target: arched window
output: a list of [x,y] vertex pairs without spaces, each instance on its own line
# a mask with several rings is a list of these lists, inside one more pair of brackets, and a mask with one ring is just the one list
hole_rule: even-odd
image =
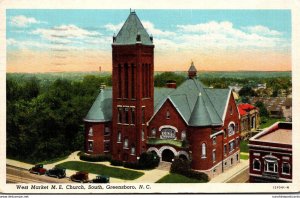
[[154,128],[152,128],[151,133],[151,137],[156,137],[156,129]]
[[170,119],[170,114],[169,110],[167,110],[166,115],[166,119]]
[[135,147],[136,146],[132,145],[131,150],[131,155],[135,155],[136,151]]
[[284,174],[288,174],[289,176],[290,172],[290,164],[287,162],[283,162],[282,167],[282,173]]
[[121,142],[121,140],[122,136],[120,131],[118,131],[117,142]]
[[235,124],[232,122],[231,122],[228,127],[228,136],[230,136],[234,135],[235,131]]
[[253,162],[253,170],[258,170],[259,172],[261,168],[261,164],[259,159],[254,159]]
[[89,133],[88,134],[89,136],[93,136],[93,128],[91,126],[89,129]]
[[144,129],[143,131],[142,129],[141,134],[141,136],[142,142],[145,138]]
[[128,148],[128,138],[125,138],[124,141],[124,145],[123,146],[124,148]]
[[201,157],[204,158],[206,158],[206,144],[204,143],[202,143],[202,153]]
[[181,140],[186,140],[186,131],[182,131],[181,136]]

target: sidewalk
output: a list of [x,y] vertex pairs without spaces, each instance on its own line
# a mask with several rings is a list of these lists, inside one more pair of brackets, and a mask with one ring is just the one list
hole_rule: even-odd
[[218,175],[211,179],[209,183],[225,183],[238,174],[249,167],[249,161],[247,160],[240,160],[240,163],[230,169],[226,170],[225,172]]

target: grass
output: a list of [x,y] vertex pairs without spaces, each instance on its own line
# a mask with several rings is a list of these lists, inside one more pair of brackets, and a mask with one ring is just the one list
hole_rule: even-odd
[[163,177],[155,183],[204,183],[204,181],[196,179],[192,179],[179,174],[171,173]]
[[67,159],[69,155],[61,157],[60,157],[48,160],[46,160],[35,164],[50,164],[54,163]]
[[242,153],[240,155],[240,159],[247,160],[249,159],[249,155],[246,155]]
[[86,162],[70,161],[69,162],[65,162],[57,165],[59,167],[65,167],[63,168],[79,171],[84,171],[95,174],[104,175],[111,177],[116,178],[127,180],[133,180],[138,178],[145,174],[144,173],[136,171],[124,169],[117,168],[113,167],[109,167],[101,164],[95,164]]
[[270,126],[278,121],[285,121],[285,118],[267,118],[267,121],[265,123],[261,123],[260,127],[258,128],[263,129]]
[[249,152],[249,148],[248,145],[249,141],[241,140],[240,143],[240,151],[243,152],[248,153]]

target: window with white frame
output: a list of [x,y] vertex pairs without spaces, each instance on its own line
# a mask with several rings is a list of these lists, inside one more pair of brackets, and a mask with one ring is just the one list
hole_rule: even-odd
[[88,141],[88,149],[89,151],[93,151],[93,141]]
[[105,126],[104,130],[104,134],[105,136],[109,136],[110,134],[110,128],[107,126]]
[[202,152],[201,156],[202,158],[206,158],[206,144],[204,143],[202,143]]
[[124,112],[125,118],[124,123],[129,124],[129,108],[127,107],[124,108]]
[[151,137],[156,137],[156,129],[154,128],[152,128],[151,133]]
[[213,145],[216,145],[216,137],[215,135],[212,139],[213,141]]
[[228,136],[230,136],[234,135],[235,131],[235,124],[234,123],[230,123],[228,127]]
[[166,115],[166,119],[170,119],[170,114],[169,110],[167,110]]
[[131,148],[131,155],[135,155],[136,151],[134,144]]
[[186,140],[186,131],[182,131],[181,134],[181,140]]
[[135,108],[131,108],[131,124],[135,124]]
[[232,152],[235,148],[235,141],[234,140],[230,142],[229,143],[229,152]]
[[122,138],[121,132],[119,131],[118,130],[117,142],[121,142]]
[[253,161],[253,170],[255,170],[260,171],[261,167],[261,163],[259,159],[255,158]]
[[213,150],[212,155],[212,159],[214,163],[216,160],[216,150]]
[[283,162],[282,165],[282,174],[285,174],[290,175],[290,164],[287,162]]
[[123,146],[124,148],[128,148],[128,138],[125,138],[124,141],[124,145]]
[[120,107],[118,107],[118,123],[122,123],[122,108]]
[[91,126],[89,129],[89,133],[88,134],[89,136],[93,136],[93,128]]
[[265,159],[265,171],[267,172],[278,173],[278,164],[277,160],[269,159]]
[[141,138],[143,142],[145,139],[145,134],[143,128],[141,132]]
[[227,144],[224,144],[224,155],[227,155]]

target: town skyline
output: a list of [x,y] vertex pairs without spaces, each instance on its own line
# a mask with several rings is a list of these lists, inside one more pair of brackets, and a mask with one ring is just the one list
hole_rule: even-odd
[[[192,60],[199,71],[291,71],[291,15],[289,10],[144,10],[135,10],[141,18],[143,25],[149,34],[153,35],[155,48],[155,71],[186,71]],[[111,52],[112,36],[118,33],[130,10],[21,10],[7,10],[7,73],[81,72],[98,71],[100,66],[103,71],[111,72]]]

